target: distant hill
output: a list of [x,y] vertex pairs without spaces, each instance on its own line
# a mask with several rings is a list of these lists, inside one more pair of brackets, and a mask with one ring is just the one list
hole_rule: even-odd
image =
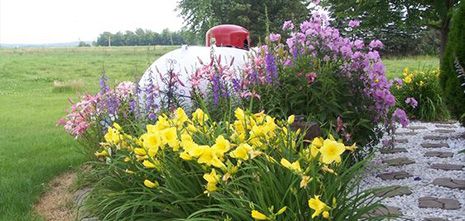
[[[0,48],[45,48],[64,47],[76,47],[79,45],[79,41],[75,41],[76,42],[53,43],[41,44],[8,44],[0,43]],[[89,41],[85,41],[86,43],[90,44],[93,42]]]

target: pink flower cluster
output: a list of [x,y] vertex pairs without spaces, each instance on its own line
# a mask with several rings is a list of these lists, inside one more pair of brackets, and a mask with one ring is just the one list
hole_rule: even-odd
[[94,96],[90,95],[86,95],[82,97],[81,101],[73,104],[72,105],[70,110],[66,116],[58,121],[58,124],[63,126],[67,133],[77,138],[86,132],[91,123],[89,120],[96,112],[97,103],[98,103],[100,99],[100,95],[98,94]]

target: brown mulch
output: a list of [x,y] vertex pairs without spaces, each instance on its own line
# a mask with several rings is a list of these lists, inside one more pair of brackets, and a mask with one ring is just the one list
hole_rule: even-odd
[[40,199],[34,207],[34,210],[43,218],[48,221],[70,221],[76,219],[75,209],[73,203],[74,194],[71,188],[77,177],[76,172],[67,172],[55,178],[49,183],[48,187],[49,189],[42,195]]

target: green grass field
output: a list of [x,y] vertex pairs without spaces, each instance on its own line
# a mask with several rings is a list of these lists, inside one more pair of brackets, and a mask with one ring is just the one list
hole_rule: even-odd
[[68,98],[77,98],[74,92],[61,93],[53,92],[53,80],[65,81],[79,79],[84,82],[84,90],[96,92],[98,87],[98,80],[104,65],[106,71],[112,82],[123,80],[132,80],[143,73],[153,60],[172,49],[164,47],[133,47],[131,48],[84,48],[62,49],[0,49],[0,221],[33,220],[41,220],[30,211],[34,203],[45,189],[47,182],[55,176],[66,170],[74,168],[83,162],[84,158],[78,151],[78,146],[74,140],[64,132],[62,128],[56,126],[57,120],[65,114],[65,110],[69,107]]
[[439,67],[439,60],[437,57],[427,56],[418,56],[414,57],[404,57],[392,58],[382,59],[386,67],[387,76],[390,78],[398,77],[402,75],[402,70],[406,67],[412,70],[418,69],[425,70],[430,69],[434,69]]
[[[112,48],[68,48],[46,49],[0,49],[0,221],[27,220],[41,220],[30,209],[45,189],[47,182],[55,176],[67,170],[75,168],[83,162],[85,158],[78,152],[79,148],[75,141],[64,132],[62,128],[56,126],[57,120],[65,114],[65,110],[69,107],[68,98],[77,98],[76,93],[71,91],[59,92],[54,92],[53,82],[57,80],[65,82],[73,80],[80,80],[84,83],[83,91],[97,92],[98,88],[98,80],[104,67],[107,74],[113,83],[124,80],[133,80],[141,75],[145,70],[155,59],[174,47],[116,47]],[[410,57],[412,58],[384,59],[390,77],[401,75],[403,67],[418,68],[435,68],[438,64],[438,59],[431,57]]]

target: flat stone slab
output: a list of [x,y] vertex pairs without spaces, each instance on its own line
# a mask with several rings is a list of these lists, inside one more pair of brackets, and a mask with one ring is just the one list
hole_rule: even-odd
[[449,152],[433,151],[429,151],[424,154],[425,157],[433,157],[444,158],[448,158],[453,157],[454,153],[453,152]]
[[412,192],[408,186],[404,186],[396,185],[394,186],[389,186],[375,191],[374,194],[375,195],[378,197],[388,198],[396,196],[408,195],[412,194]]
[[413,136],[418,134],[418,133],[413,131],[409,131],[407,132],[402,132],[396,133],[396,135],[409,136]]
[[431,168],[441,170],[451,171],[452,170],[462,170],[464,167],[464,165],[454,164],[447,164],[440,163],[436,164],[433,164],[432,163]]
[[438,133],[445,134],[454,133],[455,131],[456,130],[444,129],[436,129],[434,130],[433,131],[433,132]]
[[439,128],[456,128],[456,126],[452,124],[436,124],[435,126]]
[[419,207],[422,208],[438,208],[448,210],[453,210],[460,209],[460,203],[458,200],[454,199],[441,198],[429,197],[422,197],[418,199]]
[[384,160],[381,162],[388,164],[390,166],[399,166],[411,164],[415,163],[416,162],[406,157],[401,157],[397,158]]
[[408,128],[412,130],[425,129],[427,129],[427,127],[423,126],[409,126]]
[[447,147],[448,149],[449,145],[447,143],[443,142],[439,143],[423,143],[420,145],[424,148],[436,148]]
[[402,216],[402,214],[400,208],[396,207],[388,206],[384,206],[384,205],[382,206],[377,208],[370,211],[362,216],[363,218],[378,217],[382,216],[391,217],[398,217]]
[[426,135],[428,136],[424,136],[423,139],[428,140],[435,140],[437,141],[442,140],[446,140],[450,138],[447,136],[431,135]]
[[397,172],[392,172],[382,173],[376,176],[384,180],[397,180],[409,178],[414,176],[404,171],[395,171]]
[[447,219],[435,217],[431,217],[429,218],[425,218],[424,221],[449,221]]
[[395,142],[398,143],[403,144],[408,143],[408,139],[395,139]]
[[437,178],[433,180],[433,184],[436,185],[449,188],[456,189],[465,190],[465,180],[461,180],[448,178]]
[[381,148],[380,151],[380,153],[385,154],[393,154],[398,153],[407,152],[407,149],[405,148]]

